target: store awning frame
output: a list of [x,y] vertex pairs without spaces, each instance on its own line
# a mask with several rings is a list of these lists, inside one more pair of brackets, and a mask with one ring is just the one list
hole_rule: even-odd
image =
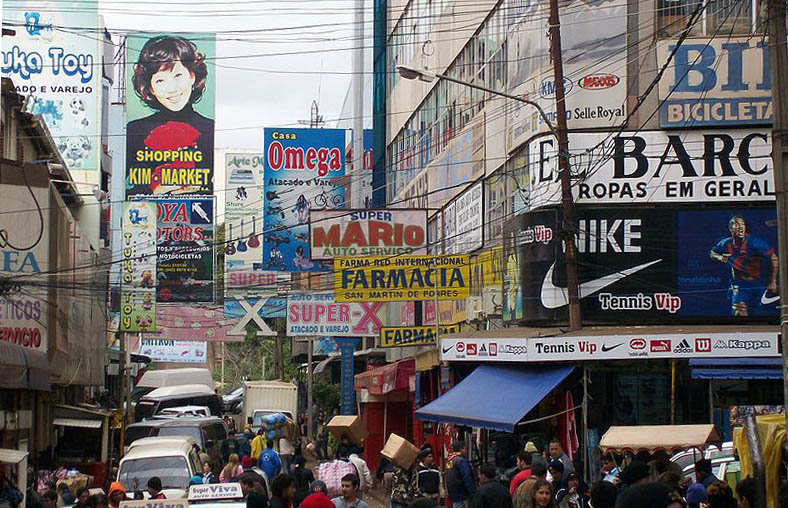
[[53,425],[58,426],[78,428],[91,429],[97,429],[101,428],[102,424],[101,420],[84,419],[68,418],[55,418],[53,421]]
[[692,379],[721,380],[745,380],[749,379],[758,380],[779,380],[783,378],[782,358],[694,358],[689,361]]
[[[449,391],[415,412],[416,418],[421,420],[462,425],[513,432],[518,422],[569,376],[575,368],[571,365],[564,365],[547,367],[525,366],[510,366],[483,364],[478,367],[469,375]],[[505,389],[507,396],[500,396]]]
[[696,424],[694,425],[653,425],[631,426],[611,426],[600,441],[599,447],[604,455],[611,452],[620,453],[645,451],[652,453],[658,450],[663,450],[669,454],[681,450],[687,450],[695,448],[702,450],[709,444],[719,444],[721,440],[714,424]]

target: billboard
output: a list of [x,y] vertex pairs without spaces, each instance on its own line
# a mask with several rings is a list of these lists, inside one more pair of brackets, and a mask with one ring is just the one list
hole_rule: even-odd
[[97,2],[78,1],[66,7],[57,2],[45,1],[41,2],[20,2],[3,10],[3,20],[14,27],[16,35],[3,37],[3,55],[2,76],[12,79],[18,92],[31,98],[26,112],[43,117],[63,159],[69,170],[97,170],[100,166],[101,109],[99,100],[103,85],[100,44],[103,40],[99,29]]
[[309,210],[334,209],[345,208],[345,189],[338,180],[345,175],[345,129],[310,129],[264,128],[265,157],[264,162],[264,189],[265,193],[263,259],[263,269],[294,272],[326,270],[327,266],[323,262],[312,260],[309,243]]
[[346,337],[377,336],[383,324],[379,315],[383,313],[383,303],[336,303],[333,292],[320,292],[300,293],[292,292],[288,295],[287,304],[287,336],[321,336]]
[[440,361],[454,361],[523,362],[528,360],[528,350],[526,341],[522,339],[478,338],[440,338]]
[[243,304],[243,302],[256,309],[256,313],[263,318],[282,318],[286,316],[287,298],[276,295],[266,295],[262,294],[258,296],[226,298],[224,302],[224,317],[230,319],[237,319],[242,318],[246,315],[248,311]]
[[[379,347],[384,348],[416,346],[433,346],[437,344],[437,339],[435,326],[407,326],[405,327],[383,327],[380,331],[380,340]],[[441,336],[460,332],[460,325],[454,326],[440,326],[438,332]]]
[[226,288],[234,288],[248,286],[275,286],[276,282],[274,275],[262,276],[262,244],[264,196],[263,191],[263,153],[240,153],[230,152],[225,154],[225,236],[226,242],[223,246],[224,250]]
[[[576,183],[572,185],[575,202],[582,204],[619,203],[635,204],[654,203],[715,203],[731,201],[773,201],[775,190],[772,177],[771,134],[764,130],[737,130],[715,131],[651,131],[625,132],[612,136],[606,133],[569,134],[570,162]],[[531,208],[561,203],[560,178],[557,163],[557,144],[553,136],[545,136],[532,141],[529,146],[531,169]]]
[[[664,323],[665,319],[688,322],[706,318],[713,322],[770,322],[778,317],[780,297],[777,286],[776,213],[773,208],[751,207],[716,209],[631,208],[580,209],[576,217],[578,232],[576,236],[579,271],[579,291],[584,319],[600,322]],[[549,321],[565,318],[568,302],[562,246],[553,233],[550,241],[537,242],[535,234],[538,225],[544,231],[557,231],[562,229],[555,211],[540,211],[527,214],[506,225],[515,241],[505,245],[505,253],[511,256],[513,247],[523,262],[519,271],[520,283],[514,288],[505,286],[509,297],[514,289],[514,303],[521,312],[505,314],[506,320]]]
[[460,254],[469,253],[481,248],[484,242],[483,227],[484,222],[483,201],[483,182],[479,181],[452,201],[443,211],[444,237],[444,253],[449,254]]
[[122,237],[121,260],[121,306],[120,331],[141,332],[155,330],[155,314],[157,271],[157,207],[155,202],[143,201],[127,202],[123,202],[121,224]]
[[141,355],[147,356],[154,362],[179,363],[199,364],[206,363],[207,351],[207,343],[203,341],[184,341],[161,339],[142,339],[139,343],[137,353]]
[[664,128],[678,128],[720,126],[770,125],[773,113],[768,41],[743,37],[730,37],[723,39],[708,39],[694,38],[678,46],[678,40],[664,39],[657,42],[657,59],[661,62],[667,61],[668,55],[674,51],[673,61],[664,79],[659,81],[660,117],[660,126]]
[[193,194],[212,195],[214,186],[214,120],[215,68],[207,63],[215,58],[215,37],[210,34],[147,34],[129,34],[126,40],[127,81],[126,96],[127,127],[126,132],[126,196],[178,194]]
[[370,210],[326,210],[310,212],[310,246],[312,259],[332,259],[336,257],[375,256],[387,256],[418,253],[423,253],[427,243],[427,232],[426,227],[427,211],[404,209]]
[[202,199],[158,199],[154,201],[157,207],[157,275],[156,296],[158,302],[176,303],[195,302],[214,302],[214,202],[212,197]]
[[334,271],[336,302],[349,302],[429,300],[435,298],[435,291],[437,286],[437,297],[442,300],[460,300],[468,297],[470,288],[470,260],[468,255],[457,255],[453,256],[414,256],[351,258],[336,258]]

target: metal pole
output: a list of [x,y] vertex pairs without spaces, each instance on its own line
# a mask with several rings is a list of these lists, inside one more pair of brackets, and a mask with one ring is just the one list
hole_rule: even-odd
[[126,374],[126,333],[121,331],[119,341],[120,356],[119,361],[119,373],[121,377],[121,384],[120,405],[123,412],[123,416],[121,428],[120,443],[119,451],[122,456],[125,445],[125,433],[127,422],[127,416],[130,408],[125,405],[126,401],[126,394],[128,390]]
[[788,294],[788,261],[785,254],[788,250],[788,174],[788,143],[785,137],[788,126],[788,51],[786,47],[786,8],[783,0],[770,0],[768,7],[769,60],[771,72],[773,109],[772,148],[774,178],[778,221],[779,271],[779,287],[781,295],[780,310],[781,333],[784,381],[784,405],[788,408],[788,303],[785,298]]
[[556,134],[558,145],[559,172],[561,184],[562,199],[563,232],[562,236],[565,246],[565,260],[569,307],[569,330],[578,330],[582,327],[578,287],[577,252],[575,242],[574,204],[572,195],[569,162],[569,151],[562,56],[558,0],[550,0],[550,29],[551,49],[554,71],[556,114]]
[[587,439],[588,435],[587,431],[588,425],[588,380],[589,372],[588,365],[584,362],[583,369],[583,390],[582,413],[582,459],[584,475],[587,481],[593,480],[590,474],[589,468],[588,445]]
[[671,362],[671,385],[670,408],[670,417],[671,425],[675,425],[675,418],[676,410],[675,412],[676,380],[676,361],[674,358]]
[[356,42],[356,47],[353,52],[351,66],[352,76],[351,80],[353,100],[353,114],[352,151],[353,169],[351,175],[351,203],[354,209],[364,207],[362,196],[362,180],[361,175],[365,173],[363,165],[364,156],[363,139],[363,116],[364,112],[363,105],[363,88],[364,76],[363,72],[364,44],[364,0],[355,0],[354,29],[354,38]]
[[222,390],[226,389],[225,388],[225,344],[223,341],[221,344],[221,380]]
[[313,404],[313,337],[308,337],[308,352],[307,354],[308,358],[307,381],[307,436],[310,442],[313,438],[312,427],[313,429],[313,420],[314,416],[312,408]]
[[756,419],[754,413],[746,414],[745,421],[745,430],[747,438],[751,462],[753,469],[753,474],[756,486],[755,493],[755,506],[751,508],[766,508],[766,502],[765,463],[764,461],[760,439],[757,427]]

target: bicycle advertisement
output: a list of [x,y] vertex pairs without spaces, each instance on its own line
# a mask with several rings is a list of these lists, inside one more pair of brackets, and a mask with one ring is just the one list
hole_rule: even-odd
[[345,176],[345,129],[312,129],[264,128],[264,134],[264,223],[262,268],[266,270],[289,271],[324,271],[329,269],[331,262],[312,260],[310,255],[309,236],[309,210],[345,209],[345,188],[340,185],[340,178]]

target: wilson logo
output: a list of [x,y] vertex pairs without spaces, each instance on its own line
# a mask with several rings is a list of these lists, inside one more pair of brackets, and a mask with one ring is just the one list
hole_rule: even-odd
[[610,74],[595,74],[582,77],[578,84],[582,88],[588,90],[600,90],[614,87],[619,83],[620,79],[618,76]]

